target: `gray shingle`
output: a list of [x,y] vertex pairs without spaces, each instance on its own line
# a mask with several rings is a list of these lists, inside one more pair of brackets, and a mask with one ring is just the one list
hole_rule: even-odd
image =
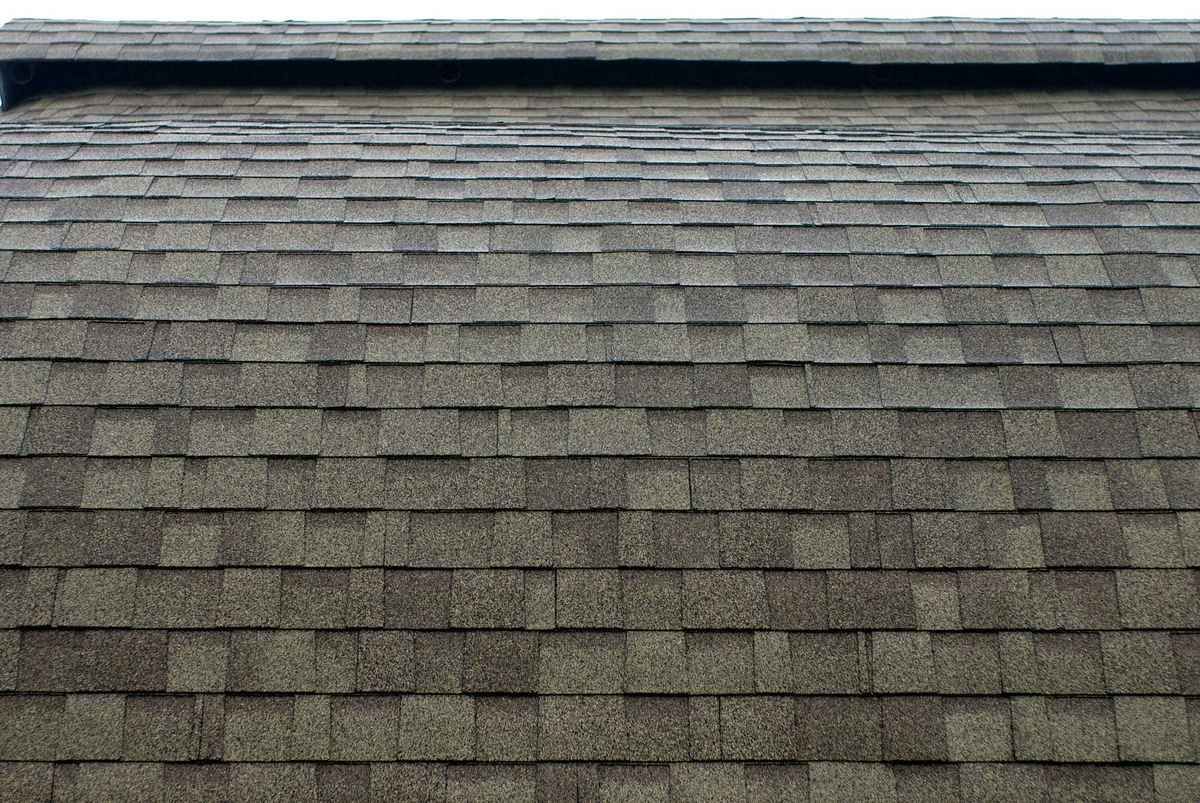
[[764,626],[767,622],[768,612],[766,587],[761,573],[746,571],[685,571],[683,577],[682,599],[683,603],[683,626],[690,629],[751,629]]
[[547,760],[570,758],[589,760],[613,760],[623,755],[626,736],[625,714],[623,700],[614,696],[563,696],[543,697],[540,712],[540,759]]

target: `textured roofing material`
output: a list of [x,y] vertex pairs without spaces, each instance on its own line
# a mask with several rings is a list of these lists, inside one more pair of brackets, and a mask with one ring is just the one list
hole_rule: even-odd
[[155,119],[173,121],[337,122],[516,123],[535,125],[750,126],[769,126],[814,128],[845,127],[915,131],[928,129],[975,130],[1020,129],[1190,133],[1200,129],[1200,91],[1192,86],[1144,89],[1097,87],[1054,91],[1006,88],[806,89],[741,88],[711,89],[558,87],[554,88],[466,87],[448,93],[442,88],[341,89],[331,93],[328,88],[95,87],[46,95],[21,102],[4,120],[101,122]]
[[14,20],[0,28],[0,59],[171,61],[297,60],[585,59],[592,60],[692,60],[738,62],[813,62],[837,64],[890,64],[1195,63],[1200,55],[1200,21],[1037,20],[977,20],[948,18],[913,20],[708,20],[442,21],[319,23],[195,23]]
[[[1195,90],[1175,89],[960,92],[950,109],[910,91],[823,92],[821,109],[888,109],[886,119],[815,123],[799,102],[759,112],[738,92],[680,90],[654,123],[627,113],[624,91],[334,93],[330,106],[364,110],[364,120],[296,111],[287,92],[219,91],[116,89],[37,99],[0,120],[0,790],[16,799],[317,800],[1197,800],[1200,786],[1200,142],[1186,125]],[[501,98],[523,98],[539,115],[505,117]],[[430,104],[417,120],[396,115],[417,97]]]

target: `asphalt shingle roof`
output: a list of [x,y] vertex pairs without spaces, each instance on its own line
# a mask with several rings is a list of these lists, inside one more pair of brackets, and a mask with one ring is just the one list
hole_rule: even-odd
[[[631,95],[618,89],[345,91],[319,114],[274,91],[102,88],[35,99],[0,118],[0,790],[17,799],[249,799],[762,800],[1197,799],[1200,795],[1200,168],[1194,87],[825,92],[806,108],[804,90],[778,90],[776,107],[725,88]],[[0,57],[111,58],[405,58],[433,52],[483,58],[530,50],[625,58],[695,40],[706,58],[736,58],[731,42],[860,62],[920,51],[927,60],[1193,58],[1196,23],[953,22],[477,23],[239,26],[15,22],[0,31]]]
[[783,61],[864,64],[909,63],[952,64],[1196,62],[1200,45],[1200,23],[1186,20],[1145,22],[1113,20],[984,20],[947,18],[915,20],[838,20],[832,19],[485,21],[443,21],[320,23],[183,23],[14,20],[0,29],[0,54],[5,58],[47,60],[229,61],[236,60],[376,60],[540,58],[617,60],[645,59],[739,61]]

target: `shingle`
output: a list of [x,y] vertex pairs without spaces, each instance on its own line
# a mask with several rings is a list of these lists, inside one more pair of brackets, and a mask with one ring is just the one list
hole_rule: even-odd
[[790,697],[761,695],[752,697],[732,697],[721,700],[721,725],[722,753],[726,758],[748,759],[787,760],[795,757],[797,748],[794,740],[795,722],[795,708]]
[[882,756],[882,735],[879,702],[873,698],[837,697],[798,697],[796,701],[797,753],[800,760],[834,761],[878,761]]
[[657,456],[680,456],[703,455],[707,453],[707,448],[704,411],[682,410],[648,410],[645,414],[651,453]]
[[619,574],[616,569],[606,570],[563,569],[556,572],[556,621],[559,627],[574,628],[616,628],[621,626],[621,583]]
[[1100,651],[1100,642],[1097,634],[1077,633],[1040,633],[1035,635],[1034,645],[1040,668],[1040,689],[1049,694],[1099,694],[1103,692],[1103,664]]
[[1111,693],[1139,694],[1154,693],[1165,694],[1179,691],[1172,651],[1171,637],[1165,633],[1143,632],[1106,632],[1100,634],[1107,691]]
[[1186,412],[1179,410],[1138,410],[1136,414],[1137,428],[1143,454],[1159,456],[1182,457],[1195,456],[1200,450],[1196,427]]
[[1107,699],[1068,697],[1049,700],[1047,708],[1051,725],[1055,759],[1061,761],[1081,761],[1090,762],[1113,761],[1118,759],[1112,700]]
[[1194,751],[1188,743],[1188,714],[1183,698],[1150,696],[1138,697],[1122,697],[1113,700],[1120,757],[1126,761],[1191,761],[1195,759]]
[[793,554],[793,518],[785,514],[759,513],[728,513],[720,516],[721,546],[721,562],[723,566],[743,568],[790,568],[794,565]]
[[228,636],[223,632],[178,632],[171,634],[168,644],[167,665],[167,691],[223,692],[226,685]]
[[635,509],[687,509],[690,505],[689,471],[687,462],[674,460],[636,460],[625,463],[626,485],[625,492],[628,506]]
[[754,679],[753,638],[749,633],[706,632],[688,632],[686,636],[686,648],[688,669],[689,689],[693,694],[732,694],[750,692],[753,688]]
[[315,507],[328,508],[353,508],[370,507],[383,495],[385,472],[385,461],[381,459],[324,458],[317,461],[313,487]]
[[1124,367],[1098,368],[1064,368],[1055,373],[1058,393],[1065,407],[1075,409],[1091,409],[1132,407],[1136,405],[1134,393],[1129,381],[1128,373]]
[[193,719],[194,705],[191,696],[130,696],[126,701],[124,747],[123,756],[128,760],[186,760],[194,757],[193,734]]
[[251,429],[254,425],[254,411],[246,410],[195,410],[190,419],[191,425],[188,450],[189,454],[231,456],[244,454],[251,439]]
[[962,795],[968,799],[980,799],[993,794],[1000,800],[1023,800],[1045,794],[1045,785],[1042,766],[1035,764],[998,763],[961,764],[960,771],[960,787]]
[[335,760],[366,761],[390,760],[397,755],[396,749],[401,700],[395,696],[383,695],[335,696],[330,702],[330,757]]
[[413,690],[421,692],[444,693],[461,693],[463,689],[463,671],[464,639],[461,633],[434,631],[419,631],[413,634]]
[[366,765],[342,764],[329,764],[316,766],[316,791],[319,800],[335,801],[342,802],[368,797],[370,785],[370,767]]
[[415,695],[404,698],[400,708],[398,756],[405,759],[465,760],[474,756],[475,719],[474,704],[470,698],[459,697]]
[[1194,572],[1186,570],[1165,570],[1123,570],[1116,573],[1117,593],[1120,603],[1121,624],[1128,628],[1188,628],[1200,625],[1200,592]]
[[214,627],[219,618],[219,598],[222,579],[221,571],[213,569],[143,569],[138,571],[134,623],[141,627]]
[[1196,663],[1195,658],[1200,652],[1200,634],[1182,633],[1171,634],[1172,643],[1175,659],[1175,670],[1178,675],[1181,689],[1185,694],[1193,694],[1196,688],[1200,688],[1200,664]]
[[887,760],[930,761],[945,760],[947,753],[947,747],[941,699],[936,696],[898,695],[884,698],[881,702],[882,742],[883,757]]
[[912,592],[906,572],[885,572],[879,573],[844,571],[832,571],[829,575],[830,625],[839,628],[867,627],[872,628],[910,627],[915,625],[915,615]]
[[1050,796],[1058,798],[1094,799],[1100,796],[1109,795],[1118,799],[1147,799],[1153,796],[1155,779],[1149,767],[1139,766],[1110,766],[1050,765],[1045,767],[1045,777]]
[[616,400],[619,405],[674,406],[690,406],[691,393],[689,375],[685,366],[663,365],[642,365],[616,364],[614,377]]
[[783,413],[776,410],[714,409],[707,411],[706,441],[710,455],[761,455],[779,451],[778,434],[783,425]]
[[534,761],[538,754],[538,703],[536,698],[524,697],[489,696],[477,698],[475,704],[475,741],[473,757],[483,761]]
[[542,699],[541,710],[540,741],[541,759],[546,760],[611,760],[623,756],[626,736],[624,705],[621,696],[550,696]]
[[135,609],[135,591],[138,579],[136,569],[71,569],[64,573],[55,598],[54,623],[62,626],[128,627],[133,622]]
[[1012,758],[1012,743],[1009,707],[1003,699],[985,697],[960,697],[943,699],[947,745],[947,757],[952,761],[1006,761]]
[[570,411],[568,443],[571,454],[648,454],[651,450],[651,438],[645,410],[629,409],[622,410],[577,408]]
[[896,412],[891,410],[834,410],[831,415],[835,445],[834,450],[837,455],[891,455],[900,452],[901,433],[909,434],[903,429],[904,422],[898,420]]
[[745,801],[745,783],[744,774],[738,764],[712,762],[708,763],[694,761],[671,764],[670,784],[673,794],[682,799],[700,801],[707,803],[720,800],[729,801]]
[[[44,361],[5,361],[0,364],[0,402],[7,404],[22,404],[41,403],[46,394],[51,375],[51,363]],[[67,367],[75,364],[60,364],[62,371],[76,370],[90,374],[103,371],[103,367],[87,365],[81,368]]]
[[1048,566],[1116,566],[1129,565],[1119,519],[1110,513],[1072,513],[1042,513],[1040,517],[1044,554]]
[[673,571],[639,571],[627,570],[622,572],[622,589],[623,621],[628,628],[676,628],[681,626],[681,604],[680,599],[681,573]]
[[272,455],[277,454],[318,454],[320,447],[321,432],[320,428],[321,414],[319,410],[290,409],[258,409],[253,412],[251,428],[252,437],[250,443],[251,453]]
[[414,291],[409,289],[380,288],[362,288],[359,297],[359,320],[365,323],[390,323],[403,324],[409,322],[413,307]]
[[969,571],[958,573],[963,627],[991,629],[1022,629],[1029,626],[1030,620],[1029,581],[1026,573],[1019,571]]
[[96,409],[89,407],[50,407],[35,407],[29,414],[28,427],[25,437],[25,451],[30,454],[87,454],[92,437]]
[[59,739],[59,727],[64,708],[64,698],[45,695],[5,695],[0,702],[0,750],[12,761],[30,760],[53,761],[58,751]]
[[277,691],[291,693],[312,690],[315,679],[315,642],[311,631],[294,630],[256,631],[234,631],[230,634],[228,687],[230,691]]
[[332,456],[367,456],[375,454],[379,443],[380,423],[380,415],[378,411],[370,410],[325,410],[322,416],[322,426],[321,454]]
[[767,622],[768,612],[766,587],[761,573],[749,571],[709,571],[685,571],[683,575],[683,626],[690,629],[751,629],[764,626]]
[[877,632],[872,635],[871,643],[873,671],[872,676],[875,690],[884,693],[907,692],[927,692],[935,690],[934,658],[929,634],[917,632]]
[[620,693],[624,687],[625,638],[619,633],[587,632],[549,632],[541,635],[538,688],[542,693],[557,694],[567,693],[612,694]]
[[62,712],[62,725],[57,758],[68,759],[117,760],[121,757],[123,729],[126,701],[124,696],[119,694],[79,694],[67,696]]
[[[419,793],[432,799],[445,794],[447,800],[456,803],[465,803],[491,795],[513,800],[534,800],[539,787],[537,774],[531,766],[506,764],[465,764],[445,766],[443,783],[441,766],[435,765],[415,765],[438,767],[438,772],[433,780],[426,781],[422,775],[421,781],[424,785]],[[407,792],[413,785],[406,777],[402,783],[397,783],[393,795]],[[372,784],[380,772],[372,767]],[[410,765],[399,764],[390,766],[405,767]]]
[[457,627],[523,627],[525,620],[522,573],[518,571],[488,570],[458,570],[453,573],[450,624]]
[[224,706],[223,740],[222,749],[223,757],[235,761],[282,759],[292,754],[292,721],[295,707],[294,698],[281,696],[237,696],[227,700]]
[[680,632],[628,631],[625,636],[624,679],[626,691],[638,693],[678,693],[688,689],[685,635]]
[[874,366],[854,366],[810,365],[807,370],[810,395],[814,406],[835,408],[842,407],[878,407],[880,403],[880,393],[879,376]]
[[203,505],[209,507],[249,508],[262,507],[267,487],[267,460],[248,458],[213,458],[203,462],[193,461],[189,465],[199,470],[200,480],[203,484]]
[[150,353],[155,325],[148,323],[118,322],[94,322],[88,322],[86,340],[82,356],[91,360],[144,360]]
[[1116,629],[1118,621],[1118,589],[1111,571],[1071,571],[1067,572],[1055,572],[1052,576],[1054,590],[1056,594],[1057,620],[1059,627],[1070,629]]
[[527,632],[494,632],[478,631],[465,634],[463,645],[463,690],[469,692],[490,692],[529,693],[537,690],[539,682],[539,634]]
[[334,629],[345,628],[349,572],[345,570],[311,570],[289,569],[281,573],[281,592],[280,622],[283,627]]

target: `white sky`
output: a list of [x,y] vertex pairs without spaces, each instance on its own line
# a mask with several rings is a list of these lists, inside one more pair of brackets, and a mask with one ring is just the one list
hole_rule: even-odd
[[79,19],[172,20],[318,20],[436,18],[440,19],[489,18],[644,18],[667,17],[702,18],[729,17],[921,17],[925,16],[1190,18],[1200,17],[1200,4],[1195,0],[843,0],[820,2],[813,0],[440,0],[434,3],[407,3],[383,0],[154,0],[0,0],[0,21],[15,17]]

